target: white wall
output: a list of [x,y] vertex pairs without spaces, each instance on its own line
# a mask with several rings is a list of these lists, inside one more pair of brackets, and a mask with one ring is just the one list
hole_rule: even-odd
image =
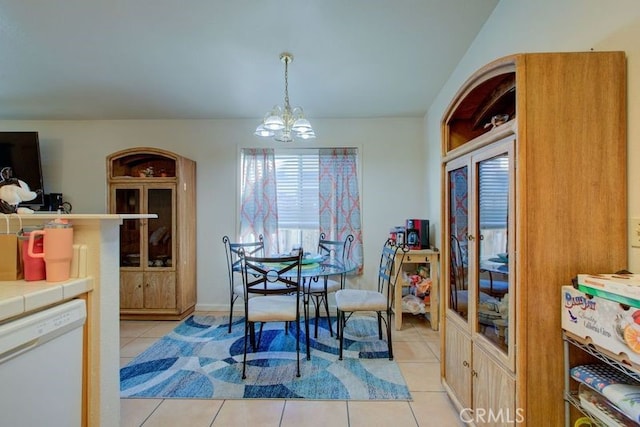
[[[440,218],[440,163],[441,147],[440,122],[446,108],[458,89],[471,74],[485,64],[503,56],[524,52],[582,51],[594,50],[599,51],[626,51],[628,70],[628,209],[629,217],[640,217],[640,169],[634,165],[634,161],[640,160],[640,42],[640,3],[636,0],[616,0],[612,1],[592,0],[501,0],[465,55],[440,92],[425,118],[425,128],[427,159],[426,180],[429,184],[425,198],[428,218]],[[640,272],[640,249],[629,248],[629,271]],[[437,229],[438,246],[440,240],[441,226],[438,222]]]
[[[222,238],[226,234],[233,236],[238,227],[237,216],[237,200],[239,147],[275,145],[255,138],[252,134],[259,119],[245,120],[55,121],[0,121],[0,131],[39,131],[46,192],[62,192],[72,205],[74,213],[106,213],[106,155],[128,147],[153,146],[176,152],[197,162],[197,248],[198,310],[219,310],[228,307],[227,276]],[[361,193],[365,267],[363,279],[367,279],[367,285],[360,279],[354,286],[374,286],[379,252],[390,227],[403,224],[405,218],[424,216],[423,180],[423,124],[421,118],[401,119],[311,120],[319,138],[311,146],[357,146],[361,153]]]

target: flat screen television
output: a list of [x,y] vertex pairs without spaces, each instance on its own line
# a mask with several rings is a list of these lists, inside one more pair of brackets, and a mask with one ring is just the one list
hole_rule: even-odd
[[[38,132],[0,132],[0,171],[6,167],[12,168],[12,177],[22,180],[29,186],[32,191],[43,190],[43,177],[42,173]],[[43,191],[38,193],[38,197],[21,205],[37,210],[44,204]]]

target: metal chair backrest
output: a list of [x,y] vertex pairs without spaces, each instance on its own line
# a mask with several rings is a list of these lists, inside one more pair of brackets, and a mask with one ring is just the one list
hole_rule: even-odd
[[264,296],[277,295],[296,294],[299,299],[301,292],[301,280],[302,250],[297,255],[284,257],[261,257],[247,256],[241,253],[241,268],[245,291],[245,301],[248,301],[248,294],[259,294]]
[[241,254],[248,256],[264,256],[264,244],[263,237],[261,234],[257,242],[242,243],[236,242],[231,242],[228,236],[223,236],[223,241],[225,248],[229,280],[230,286],[233,287],[234,279],[234,272],[241,272]]
[[[404,256],[408,250],[408,246],[397,246],[394,241],[388,239],[383,246],[380,261],[378,273],[378,292],[386,295],[389,308],[393,303],[394,291],[404,257]],[[399,250],[403,254],[396,266],[396,256]]]
[[349,234],[343,241],[326,239],[325,233],[321,233],[320,236],[318,246],[318,253],[321,255],[325,255],[329,257],[329,259],[338,261],[344,264],[349,258],[352,244],[354,239],[353,235]]

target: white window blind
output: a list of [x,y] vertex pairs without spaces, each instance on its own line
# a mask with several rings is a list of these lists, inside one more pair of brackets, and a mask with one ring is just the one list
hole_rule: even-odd
[[480,217],[479,219],[481,228],[505,228],[507,223],[508,208],[509,180],[509,160],[506,154],[479,162],[479,205]]
[[278,214],[278,228],[283,229],[319,229],[319,159],[317,150],[305,150],[301,153],[279,153],[275,152]]

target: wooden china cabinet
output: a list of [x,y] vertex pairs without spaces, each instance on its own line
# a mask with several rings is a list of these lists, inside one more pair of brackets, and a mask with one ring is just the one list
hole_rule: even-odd
[[443,307],[441,372],[445,389],[469,424],[503,426],[509,425],[564,426],[563,381],[563,347],[560,317],[561,288],[579,273],[613,272],[627,266],[626,62],[624,52],[523,53],[498,59],[477,71],[460,88],[442,118],[442,176],[442,276],[441,299]]
[[127,214],[156,214],[158,218],[126,221],[120,226],[120,314],[123,319],[181,319],[194,310],[196,298],[196,286],[195,273],[196,261],[195,174],[196,166],[195,162],[171,152],[155,148],[144,147],[124,150],[107,156],[108,186],[108,204],[110,213]]

